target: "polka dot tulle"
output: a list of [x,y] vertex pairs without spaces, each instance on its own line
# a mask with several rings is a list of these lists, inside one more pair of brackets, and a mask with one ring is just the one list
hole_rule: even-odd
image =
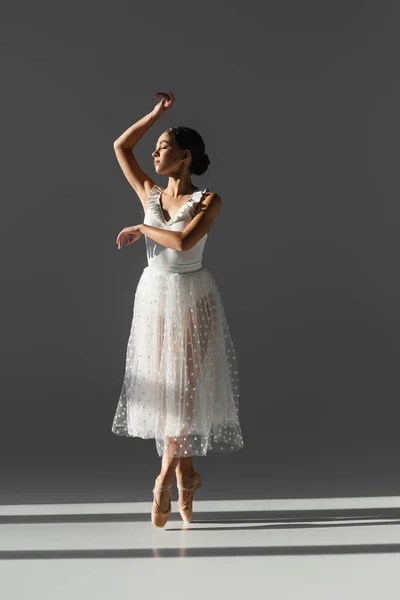
[[[202,256],[207,234],[193,248],[184,252],[165,247],[146,237],[148,266],[143,270],[136,289],[131,327],[127,346],[125,372],[121,391],[111,431],[117,435],[154,439],[159,457],[167,452],[175,457],[205,455],[210,451],[235,451],[244,447],[239,418],[239,379],[238,362],[219,290],[211,273],[202,263]],[[161,209],[160,196],[162,188],[154,186],[148,196],[144,223],[155,227],[182,231],[188,222],[195,216],[198,204],[207,190],[196,190],[171,219],[166,220]]]
[[161,457],[165,449],[175,456],[206,455],[208,451],[236,451],[244,445],[239,420],[239,382],[238,363],[219,291],[213,277],[206,267],[192,273],[168,273],[145,267],[136,290],[131,330],[127,347],[125,375],[112,429],[116,435],[134,436],[142,438],[155,438],[158,453]]

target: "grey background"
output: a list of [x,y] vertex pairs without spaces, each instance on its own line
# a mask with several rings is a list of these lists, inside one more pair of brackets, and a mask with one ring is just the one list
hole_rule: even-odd
[[150,500],[152,484],[161,464],[153,440],[119,438],[110,432],[121,386],[135,290],[146,261],[144,239],[118,252],[114,240],[123,227],[143,222],[143,207],[118,166],[113,149],[113,140],[156,105],[155,92],[172,90],[177,97],[174,106],[143,136],[134,151],[141,166],[162,186],[167,180],[154,174],[151,154],[157,137],[170,125],[189,125],[202,133],[211,162],[210,171],[192,181],[219,193],[224,205],[209,235],[203,260],[219,284],[239,361],[241,420],[246,447],[235,454],[211,453],[194,461],[203,478],[201,499],[382,495],[399,494],[399,280],[398,273],[399,5],[388,1],[221,2],[158,2],[22,3],[3,10],[0,31],[2,90],[1,130],[2,198],[2,323],[0,372],[2,413],[0,424],[1,503]]

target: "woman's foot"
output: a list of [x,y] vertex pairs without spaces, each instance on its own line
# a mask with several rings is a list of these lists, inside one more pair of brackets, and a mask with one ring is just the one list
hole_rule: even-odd
[[192,470],[183,474],[181,473],[176,473],[178,489],[179,500],[178,501],[181,505],[185,503],[191,492],[180,489],[178,485],[188,488],[196,471],[193,469]]
[[152,519],[152,525],[159,527],[164,527],[168,519],[171,512],[171,506],[170,493],[172,484],[167,485],[159,483],[161,478],[157,477],[153,490]]
[[192,522],[192,507],[194,494],[201,484],[200,474],[193,470],[192,475],[190,476],[185,476],[181,478],[177,478],[177,482],[179,494],[178,507],[182,519],[186,522]]
[[160,491],[157,487],[154,492],[154,497],[161,510],[164,511],[168,510],[170,497],[170,490],[168,490]]

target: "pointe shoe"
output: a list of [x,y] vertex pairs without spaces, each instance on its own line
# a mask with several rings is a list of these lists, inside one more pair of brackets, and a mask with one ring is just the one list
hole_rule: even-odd
[[178,489],[190,492],[187,497],[185,501],[181,504],[178,499],[178,509],[180,514],[182,518],[185,522],[192,522],[192,507],[194,492],[201,486],[201,482],[200,473],[194,472],[189,485],[185,486],[178,482],[177,485]]
[[162,511],[155,497],[155,492],[160,492],[165,491],[171,489],[172,485],[161,485],[157,476],[153,490],[154,497],[151,516],[153,526],[160,527],[164,527],[170,515],[171,511],[171,500],[169,497],[169,505],[166,511]]

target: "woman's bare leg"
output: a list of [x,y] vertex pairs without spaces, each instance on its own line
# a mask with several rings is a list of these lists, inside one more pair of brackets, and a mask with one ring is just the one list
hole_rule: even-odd
[[[199,299],[196,303],[196,311],[187,311],[185,325],[185,354],[188,364],[186,379],[187,381],[189,390],[195,389],[200,376],[200,372],[204,358],[207,354],[208,346],[213,332],[215,328],[213,322],[213,308],[215,305],[215,297],[212,295],[208,297]],[[182,484],[188,487],[195,472],[192,455],[185,457],[181,456],[175,470],[177,482]],[[193,414],[193,402],[194,394],[189,392],[185,398],[185,406],[190,406],[186,410],[186,414],[191,418]],[[184,503],[188,496],[189,492],[178,489],[180,503]]]
[[[164,442],[164,449],[161,464],[161,469],[158,478],[160,485],[170,485],[173,481],[173,476],[180,457],[175,457],[174,453],[176,449],[176,443],[173,438],[166,436]],[[154,493],[161,510],[168,510],[170,491],[155,491]],[[164,328],[165,326],[163,317],[160,317],[161,322],[159,330],[160,332],[160,338],[158,346],[158,361],[160,364],[161,360],[163,343]],[[164,398],[165,396],[165,386],[164,388]]]
[[[161,485],[168,485],[172,484],[175,470],[179,461],[179,457],[174,457],[174,445],[168,437],[164,452],[162,457],[161,466],[161,470],[158,477]],[[162,510],[167,510],[169,503],[169,491],[155,491],[155,497]]]
[[[188,457],[181,457],[177,463],[175,471],[177,482],[188,485],[190,484],[191,478],[195,471],[193,465],[193,460],[192,456]],[[182,490],[178,489],[179,495],[179,499],[180,503],[184,502],[189,494],[189,492]]]
[[193,460],[193,456],[187,457],[180,457],[176,466],[175,471],[177,479],[179,482],[184,478],[190,477],[194,474]]

